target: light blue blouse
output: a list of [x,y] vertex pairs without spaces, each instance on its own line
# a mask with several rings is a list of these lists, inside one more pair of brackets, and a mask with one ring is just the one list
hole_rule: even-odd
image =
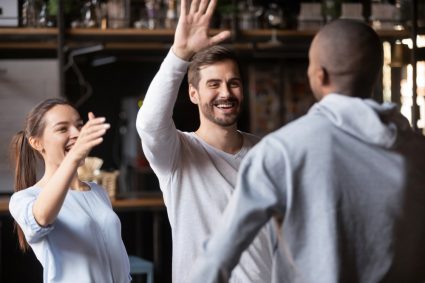
[[10,201],[9,210],[22,229],[29,244],[43,267],[43,282],[73,282],[85,283],[93,282],[106,283],[110,282],[118,283],[131,281],[128,256],[121,237],[121,224],[119,218],[112,209],[109,198],[105,190],[95,183],[89,183],[91,190],[87,191],[79,191],[69,190],[62,207],[55,222],[50,227],[42,227],[36,222],[32,212],[33,205],[41,190],[35,187],[31,187],[13,194]]

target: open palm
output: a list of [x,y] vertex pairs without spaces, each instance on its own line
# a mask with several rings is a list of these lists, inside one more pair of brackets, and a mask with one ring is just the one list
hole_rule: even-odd
[[218,0],[193,0],[188,8],[188,4],[189,0],[181,0],[181,9],[179,21],[176,29],[173,47],[173,50],[177,56],[188,61],[193,55],[193,54],[204,48],[221,42],[230,36],[230,31],[223,31],[214,36],[210,37],[208,33],[211,20],[217,1]]

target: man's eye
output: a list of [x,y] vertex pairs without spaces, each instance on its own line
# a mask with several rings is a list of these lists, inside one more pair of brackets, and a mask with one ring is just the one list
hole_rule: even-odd
[[235,81],[236,82],[230,82],[230,87],[235,88],[240,87],[240,83]]
[[67,130],[67,128],[66,127],[62,127],[57,130],[60,132],[66,132]]
[[83,126],[83,124],[79,124],[75,127],[77,127],[77,129],[81,130],[81,129]]
[[212,88],[216,88],[219,87],[219,83],[217,82],[210,82],[209,84],[208,82],[208,87]]

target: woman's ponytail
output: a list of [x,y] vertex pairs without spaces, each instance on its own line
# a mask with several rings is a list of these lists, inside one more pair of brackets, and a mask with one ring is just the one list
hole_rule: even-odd
[[[29,137],[39,138],[42,136],[45,128],[45,123],[44,116],[50,109],[57,105],[71,105],[64,100],[57,98],[52,99],[47,99],[38,104],[27,116],[25,122],[25,130],[17,133],[12,139],[10,152],[14,167],[14,188],[15,192],[23,190],[36,184],[37,180],[36,172],[37,164],[37,157],[42,157],[36,150],[32,148],[29,142]],[[15,221],[15,228],[18,235],[19,245],[22,251],[27,251],[29,247],[22,230]]]
[[[13,137],[11,145],[11,157],[14,164],[14,191],[16,192],[27,188],[33,186],[36,182],[36,157],[36,152],[30,145],[24,131],[20,131]],[[15,229],[18,235],[19,245],[22,251],[27,251],[29,247],[22,230],[15,221]]]

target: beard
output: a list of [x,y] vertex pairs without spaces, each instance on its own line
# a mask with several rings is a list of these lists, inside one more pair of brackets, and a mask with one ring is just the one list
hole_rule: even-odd
[[[239,101],[235,98],[230,97],[229,99],[220,99],[207,103],[203,104],[200,109],[202,113],[205,118],[219,126],[226,127],[234,125],[237,121],[239,117],[240,111],[240,105]],[[215,111],[222,111],[216,106],[220,104],[232,104],[232,111],[229,113],[221,113],[218,115],[215,114]]]

